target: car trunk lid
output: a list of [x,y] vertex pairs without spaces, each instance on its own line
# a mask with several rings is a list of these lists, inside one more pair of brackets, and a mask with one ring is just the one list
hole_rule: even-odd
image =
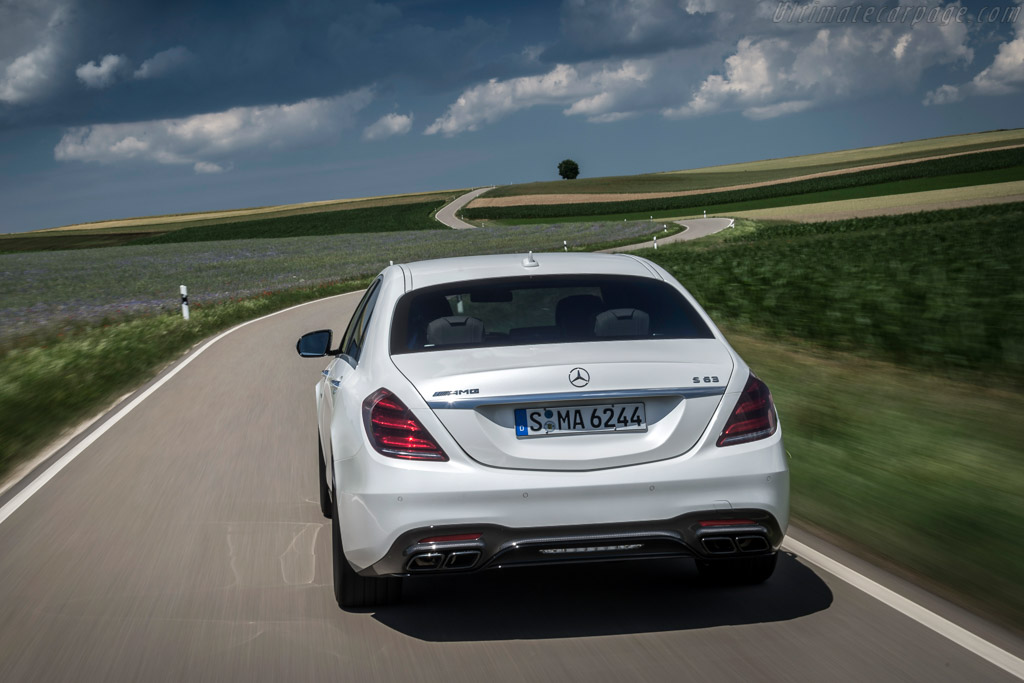
[[[472,458],[488,466],[517,469],[552,470],[589,470],[640,464],[680,456],[693,448],[714,416],[733,370],[733,360],[725,345],[715,339],[674,339],[514,346],[439,351],[394,355],[391,360],[412,384],[457,443]],[[548,434],[543,427],[534,437],[517,430],[516,410],[549,410],[554,424],[561,417],[594,419],[593,409],[604,415],[613,410],[613,420],[602,425],[604,430],[618,418],[618,431],[580,431]],[[645,417],[642,430],[629,418]],[[628,408],[622,425],[622,407]]]

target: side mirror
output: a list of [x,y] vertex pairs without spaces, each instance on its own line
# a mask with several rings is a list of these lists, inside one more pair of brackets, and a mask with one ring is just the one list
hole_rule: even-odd
[[302,335],[297,343],[296,347],[298,354],[302,357],[321,357],[326,356],[331,346],[332,338],[332,330],[319,330]]

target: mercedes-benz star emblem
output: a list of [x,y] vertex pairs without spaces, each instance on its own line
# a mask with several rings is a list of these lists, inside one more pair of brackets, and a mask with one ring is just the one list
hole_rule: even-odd
[[569,372],[569,382],[575,387],[584,387],[589,383],[590,379],[589,373],[584,369],[580,367],[576,367]]

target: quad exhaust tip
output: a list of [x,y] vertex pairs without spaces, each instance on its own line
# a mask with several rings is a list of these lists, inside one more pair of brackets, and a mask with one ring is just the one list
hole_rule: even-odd
[[766,538],[754,535],[756,536],[741,536],[736,538],[736,545],[740,552],[752,553],[753,552],[767,552],[770,548]]
[[426,571],[439,569],[445,561],[445,556],[440,553],[425,553],[414,556],[410,559],[406,568],[412,571]]
[[762,553],[770,550],[770,546],[765,536],[755,535],[733,536],[713,536],[701,538],[701,542],[707,552],[713,555],[726,555],[740,553]]
[[736,546],[732,539],[728,537],[707,537],[702,539],[702,543],[705,549],[712,554],[734,554],[736,551]]
[[467,550],[447,553],[435,552],[423,553],[415,555],[407,562],[406,570],[413,572],[421,572],[443,570],[459,570],[470,569],[476,565],[480,558],[481,554],[479,550]]

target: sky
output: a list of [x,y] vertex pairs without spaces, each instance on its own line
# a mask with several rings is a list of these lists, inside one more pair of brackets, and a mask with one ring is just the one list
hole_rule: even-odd
[[397,0],[393,2],[303,1],[0,0],[0,232],[16,232],[98,220],[557,179],[557,162],[572,157],[587,177],[673,170],[866,146],[944,135],[1024,126],[1024,11],[1018,1],[949,3],[938,0],[890,0],[886,3],[758,0],[568,0],[516,1]]

